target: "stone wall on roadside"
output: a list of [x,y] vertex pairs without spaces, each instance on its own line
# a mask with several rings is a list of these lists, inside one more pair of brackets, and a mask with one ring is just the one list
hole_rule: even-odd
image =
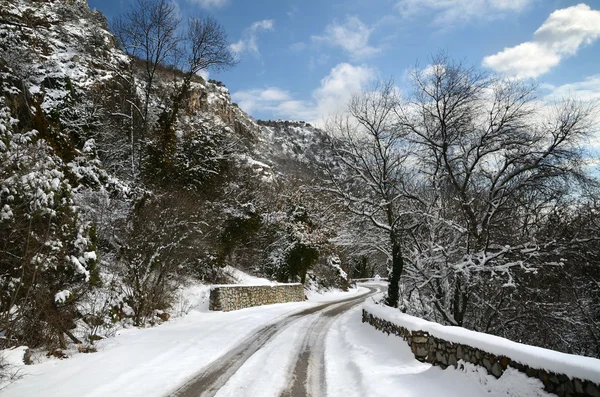
[[228,311],[237,310],[249,307],[279,303],[294,302],[299,302],[305,300],[304,287],[302,284],[296,283],[294,284],[287,284],[248,286],[233,285],[229,286],[216,286],[211,289],[209,303],[209,309],[215,311]]
[[434,336],[424,331],[413,331],[383,319],[376,317],[363,308],[362,321],[383,332],[401,337],[408,344],[417,360],[445,368],[449,366],[460,367],[459,360],[477,365],[485,368],[490,375],[500,378],[508,367],[514,368],[530,377],[540,379],[544,385],[547,392],[555,394],[561,397],[600,397],[600,385],[584,380],[576,378],[570,378],[563,374],[550,372],[543,369],[533,368],[515,361],[509,357],[492,354],[480,349],[463,344],[450,342]]

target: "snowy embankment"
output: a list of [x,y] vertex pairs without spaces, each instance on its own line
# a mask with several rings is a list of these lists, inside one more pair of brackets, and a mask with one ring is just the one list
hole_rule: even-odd
[[450,342],[470,346],[498,356],[504,356],[523,365],[553,373],[566,375],[570,378],[578,378],[600,384],[600,360],[592,358],[562,353],[546,349],[514,342],[507,339],[483,333],[468,330],[461,327],[445,326],[405,314],[396,309],[375,303],[375,299],[367,299],[363,305],[363,309],[374,316],[387,321],[411,331],[423,331],[435,337]]
[[[2,390],[3,397],[16,396],[108,396],[139,396],[162,395],[168,393],[226,353],[242,340],[263,327],[277,322],[284,317],[325,301],[338,300],[369,292],[363,288],[352,289],[348,292],[328,293],[324,295],[312,294],[306,302],[278,304],[250,308],[226,313],[208,311],[208,294],[211,287],[194,285],[180,292],[182,304],[188,314],[156,327],[143,329],[133,328],[120,330],[115,337],[97,342],[98,352],[90,354],[78,354],[63,360],[53,358],[38,364],[19,367],[21,379]],[[236,274],[245,285],[256,283],[264,285],[263,281],[241,274]]]
[[462,370],[450,367],[445,370],[416,360],[408,345],[394,335],[387,335],[375,329],[368,324],[361,323],[361,308],[357,307],[344,314],[333,325],[326,339],[326,350],[325,354],[327,386],[327,397],[384,397],[395,396],[412,397],[433,396],[456,397],[546,397],[553,396],[544,391],[541,381],[531,378],[515,370],[506,372],[502,378],[498,379],[488,374],[484,368],[467,363]]
[[254,285],[275,285],[279,283],[272,281],[265,278],[256,277],[246,273],[234,267],[228,265],[223,268],[223,272],[231,278],[234,283],[233,285],[245,285],[249,286]]

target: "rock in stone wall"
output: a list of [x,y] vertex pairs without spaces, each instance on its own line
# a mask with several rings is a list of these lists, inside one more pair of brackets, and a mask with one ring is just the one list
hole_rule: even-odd
[[256,306],[289,302],[299,302],[305,299],[303,284],[280,284],[278,285],[252,286],[239,286],[235,285],[229,286],[221,286],[212,288],[210,294],[209,309],[216,311],[231,311]]
[[547,392],[555,394],[561,397],[600,397],[600,385],[577,378],[570,378],[563,374],[555,373],[521,364],[505,356],[498,356],[464,344],[454,343],[435,337],[424,331],[412,331],[377,317],[363,309],[362,321],[383,332],[401,337],[410,347],[417,360],[445,368],[449,366],[460,367],[460,360],[486,368],[489,374],[499,379],[508,367],[514,368],[530,377],[541,379]]

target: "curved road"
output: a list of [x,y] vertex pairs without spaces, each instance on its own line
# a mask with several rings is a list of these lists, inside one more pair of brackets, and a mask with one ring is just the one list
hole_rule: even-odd
[[[297,347],[297,357],[285,379],[287,386],[281,397],[326,396],[325,369],[324,364],[325,338],[333,322],[342,314],[361,303],[368,297],[381,291],[381,287],[368,286],[369,292],[360,296],[324,304],[310,308],[286,317],[276,323],[263,328],[241,342],[234,348],[206,368],[170,395],[181,397],[204,397],[215,396],[222,388],[226,389],[232,377],[245,365],[254,366],[261,365],[260,360],[249,360],[256,354],[266,350],[270,344],[274,344],[277,337],[284,332],[295,331],[304,331],[304,336]],[[244,381],[250,383],[257,379],[245,376]]]

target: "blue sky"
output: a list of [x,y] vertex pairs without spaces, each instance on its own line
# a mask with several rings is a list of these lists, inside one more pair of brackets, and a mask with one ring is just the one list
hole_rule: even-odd
[[[210,73],[210,77],[224,82],[231,92],[233,100],[254,117],[262,119],[294,119],[312,121],[321,120],[345,102],[351,94],[370,84],[378,78],[388,79],[392,76],[400,89],[407,88],[407,72],[417,64],[425,67],[432,55],[442,50],[455,58],[500,74],[539,81],[543,94],[549,98],[573,95],[588,99],[600,99],[600,1],[541,0],[274,0],[176,0],[183,16],[205,13],[212,15],[224,26],[240,63],[234,68],[222,73]],[[109,19],[128,9],[131,0],[88,0],[90,7],[100,9]]]

